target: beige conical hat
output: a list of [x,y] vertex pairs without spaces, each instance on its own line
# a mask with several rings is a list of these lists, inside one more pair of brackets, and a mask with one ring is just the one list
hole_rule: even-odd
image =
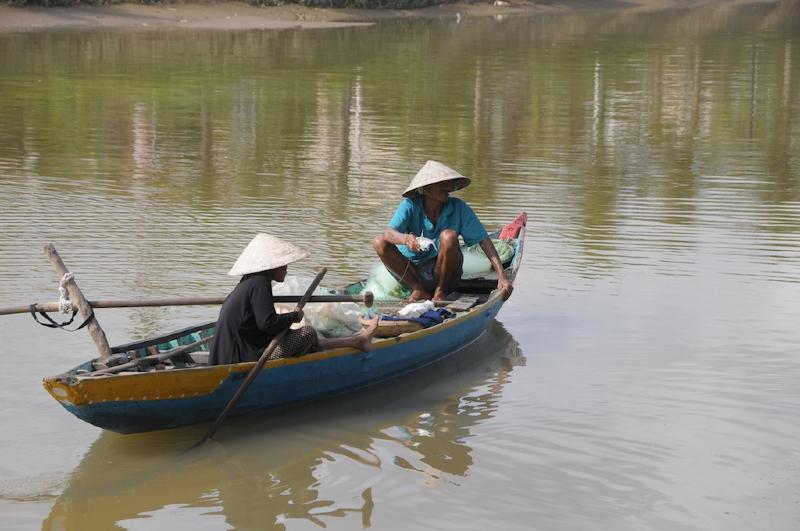
[[469,178],[465,177],[446,165],[436,161],[428,160],[414,178],[403,194],[404,197],[408,197],[418,189],[431,184],[444,181],[453,180],[454,184],[453,190],[459,190],[468,186],[471,182]]
[[293,244],[286,242],[275,236],[264,233],[259,233],[254,237],[241,254],[229,272],[229,276],[239,276],[282,267],[307,257],[308,253]]

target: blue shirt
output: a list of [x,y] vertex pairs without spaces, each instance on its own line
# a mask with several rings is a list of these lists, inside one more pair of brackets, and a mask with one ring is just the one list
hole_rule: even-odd
[[426,250],[414,253],[405,245],[398,245],[400,252],[415,264],[424,262],[437,255],[440,244],[439,238],[442,231],[448,229],[452,229],[460,235],[468,246],[476,244],[488,236],[487,232],[471,208],[461,199],[450,197],[444,205],[435,226],[425,213],[423,199],[420,195],[402,200],[389,224],[389,228],[405,233],[421,236],[434,240],[435,244]]

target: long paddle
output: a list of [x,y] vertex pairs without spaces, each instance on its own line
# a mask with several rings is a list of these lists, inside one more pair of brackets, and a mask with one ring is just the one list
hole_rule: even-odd
[[[118,308],[141,307],[185,306],[206,305],[220,305],[225,301],[225,297],[196,297],[194,298],[175,298],[140,300],[109,300],[87,301],[92,308]],[[372,292],[365,292],[358,295],[335,294],[331,295],[314,295],[306,302],[311,303],[346,302],[364,303],[370,308],[373,300]],[[0,315],[4,315],[28,313],[32,310],[36,312],[54,312],[59,311],[59,302],[51,303],[34,303],[33,308],[29,305],[0,308]],[[272,298],[275,303],[291,303],[299,301],[300,297],[296,295],[277,295]],[[73,302],[72,309],[77,308]]]
[[[242,396],[252,382],[260,372],[268,359],[288,330],[284,330],[273,339],[264,351],[255,365],[244,380],[237,391],[221,413],[204,436],[193,448],[202,445],[215,434],[221,424]],[[302,309],[328,270],[323,267],[318,273],[314,279],[306,292],[297,304],[297,309]]]

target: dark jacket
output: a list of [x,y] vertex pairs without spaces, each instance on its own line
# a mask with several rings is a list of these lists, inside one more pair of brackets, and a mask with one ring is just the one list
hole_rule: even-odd
[[222,306],[211,347],[209,364],[213,365],[232,364],[257,360],[272,339],[282,331],[288,329],[298,316],[297,312],[277,314],[274,307],[270,271],[244,275],[239,283],[228,296]]

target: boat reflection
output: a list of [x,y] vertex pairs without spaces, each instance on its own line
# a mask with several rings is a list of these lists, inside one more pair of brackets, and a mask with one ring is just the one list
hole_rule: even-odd
[[471,428],[494,415],[504,386],[509,380],[513,367],[526,363],[518,344],[500,323],[495,322],[481,339],[462,352],[398,380],[354,394],[276,413],[251,415],[230,419],[214,440],[194,451],[185,451],[201,436],[207,426],[125,436],[103,431],[77,467],[43,523],[43,529],[99,529],[147,527],[158,516],[160,527],[172,517],[186,524],[188,510],[205,524],[223,527],[223,523],[238,529],[277,527],[294,518],[325,527],[325,520],[359,513],[363,527],[370,526],[374,504],[372,489],[380,480],[383,490],[400,475],[419,474],[421,482],[434,483],[465,475],[473,462],[469,442]]

